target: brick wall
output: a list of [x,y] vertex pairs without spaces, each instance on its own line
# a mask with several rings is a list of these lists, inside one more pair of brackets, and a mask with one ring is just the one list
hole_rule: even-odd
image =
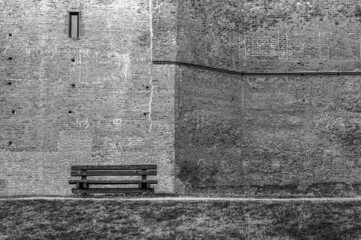
[[228,0],[220,2],[203,0],[199,1],[184,0],[179,2],[178,7],[177,61],[251,72],[296,71],[352,71],[360,68],[360,40],[361,2],[357,0],[340,1],[330,0],[312,0],[306,1],[300,0],[264,1],[254,0],[250,1]]
[[244,14],[243,1],[234,0],[214,1],[209,1],[205,0],[199,1],[185,0],[178,3],[177,42],[177,61],[230,69],[242,70],[243,62],[242,37],[244,34]]
[[[176,186],[179,192],[188,192],[196,193],[208,191],[270,196],[274,195],[351,196],[360,194],[360,152],[358,148],[360,137],[360,76],[282,75],[236,75],[179,65],[176,77]],[[349,71],[360,71],[360,26],[359,1],[224,1],[220,2],[204,1],[179,1],[178,12],[177,61],[225,69],[249,72]]]
[[317,196],[345,195],[359,192],[360,173],[361,169],[359,145],[360,141],[360,85],[359,76],[328,77],[290,76],[237,76],[196,69],[183,66],[179,68],[177,76],[176,111],[176,171],[179,191],[187,190],[197,192],[203,189],[214,189],[221,192],[259,194],[313,194]]
[[[157,192],[173,192],[173,170],[174,152],[173,148],[174,122],[172,67],[158,67],[151,64],[152,57],[150,0],[136,0],[40,1],[0,0],[0,90],[1,94],[0,109],[0,195],[31,194],[70,194],[70,186],[67,182],[70,177],[70,166],[77,164],[130,164],[153,163],[158,164],[159,170],[158,178],[160,182],[156,188]],[[80,39],[76,40],[68,38],[68,11],[80,11]]]
[[322,0],[314,0],[312,1],[271,1],[265,4],[260,1],[254,1],[245,3],[245,9],[247,13],[245,25],[246,34],[244,36],[244,58],[247,71],[332,71],[336,70],[343,71],[352,71],[360,68],[360,7],[361,2],[357,0],[340,1]]
[[[0,1],[0,92],[0,165],[0,195],[29,194],[69,194],[70,166],[76,164],[156,163],[159,167],[159,184],[156,188],[158,192],[186,191],[197,192],[204,188],[254,194],[290,194],[339,195],[358,194],[359,150],[359,76],[298,76],[280,75],[274,76],[234,75],[172,64],[154,65],[151,61],[175,61],[246,72],[355,71],[361,69],[360,27],[361,4],[359,0],[337,1],[330,0],[308,1],[240,1],[142,0],[34,1]],[[80,11],[80,40],[68,39],[68,11]]]
[[152,46],[153,44],[152,53],[152,60],[157,61],[175,61],[177,57],[177,36],[178,28],[177,30],[178,16],[178,0],[152,0],[152,17],[153,35],[152,40],[153,38]]

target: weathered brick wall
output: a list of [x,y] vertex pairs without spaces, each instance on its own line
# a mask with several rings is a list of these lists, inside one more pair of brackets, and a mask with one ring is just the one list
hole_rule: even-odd
[[[282,195],[347,196],[360,193],[360,152],[358,148],[360,140],[360,76],[282,75],[272,76],[236,75],[180,66],[176,78],[176,185],[179,192],[188,190],[194,193],[212,189],[216,192],[245,193],[253,195]],[[360,1],[223,1],[204,1],[179,1],[178,14],[177,61],[227,69],[250,72],[344,71],[358,71],[360,67]]]
[[359,146],[361,141],[360,119],[361,97],[360,93],[361,89],[360,77],[356,76],[313,77],[307,76],[253,76],[244,77],[185,67],[178,69],[176,88],[176,172],[179,191],[189,190],[198,193],[202,188],[211,189],[217,187],[216,191],[228,191],[232,193],[267,194],[313,194],[317,196],[347,195],[360,192],[359,188],[361,167]]
[[153,36],[152,49],[152,61],[175,61],[177,56],[177,42],[178,4],[178,0],[152,0],[152,32]]
[[312,0],[308,1],[300,0],[274,0],[270,1],[256,0],[247,1],[242,0],[209,1],[205,0],[199,1],[186,0],[179,1],[178,8],[177,61],[251,72],[288,71],[351,71],[361,68],[360,55],[361,1],[357,0]]
[[360,68],[360,39],[361,1],[357,0],[338,1],[332,0],[290,1],[286,0],[284,1],[268,1],[266,4],[261,1],[253,1],[245,3],[244,8],[247,14],[245,18],[244,50],[245,70],[258,72],[265,71],[352,71]]
[[243,1],[235,0],[212,1],[205,0],[199,1],[186,0],[178,2],[177,45],[177,61],[224,68],[231,69],[239,69],[243,67],[242,46],[242,42],[244,19],[244,14]]
[[[0,90],[1,94],[0,113],[0,195],[27,194],[70,194],[70,186],[67,182],[70,176],[70,166],[77,164],[130,164],[153,163],[158,164],[159,168],[158,178],[160,182],[156,188],[158,192],[173,192],[173,172],[174,110],[173,103],[174,85],[172,81],[172,67],[155,67],[150,62],[152,54],[150,0],[136,0],[40,1],[5,0],[0,2]],[[80,11],[80,41],[68,38],[68,11]]]
[[176,76],[176,89],[175,98],[176,120],[175,142],[176,158],[176,187],[178,192],[184,192],[190,190],[198,192],[200,187],[214,187],[224,185],[232,185],[231,181],[236,181],[236,185],[244,184],[243,180],[242,165],[242,158],[236,155],[232,156],[237,151],[242,149],[241,144],[245,139],[242,126],[244,105],[242,101],[242,82],[239,76],[229,75],[201,69],[191,68],[182,66],[178,68]]
[[[188,187],[193,191],[199,191],[199,187],[238,190],[254,194],[292,194],[345,195],[358,192],[359,150],[359,76],[341,77],[239,76],[170,65],[153,65],[150,61],[177,61],[248,72],[301,71],[356,71],[360,69],[360,0],[336,1],[327,0],[311,1],[288,0],[282,1],[246,1],[140,0],[36,1],[0,0],[0,69],[1,92],[0,147],[0,195],[27,194],[70,194],[68,183],[70,165],[78,164],[157,163],[159,168],[157,192],[173,192],[174,184],[180,193]],[[68,39],[68,11],[81,11],[80,40]],[[172,170],[176,159],[176,171]]]

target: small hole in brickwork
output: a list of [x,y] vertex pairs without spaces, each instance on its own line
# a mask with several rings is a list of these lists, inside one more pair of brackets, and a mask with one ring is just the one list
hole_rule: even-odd
[[340,75],[340,73],[337,73],[337,75]]
[[10,32],[9,34],[10,38],[12,35]]
[[146,89],[149,89],[149,86],[146,86]]
[[12,60],[13,58],[12,57],[8,57],[8,60]]
[[305,102],[305,99],[303,99],[303,102]]
[[304,76],[304,73],[302,73],[301,76]]
[[144,116],[148,115],[146,114],[148,113],[143,113]]
[[12,141],[9,141],[8,144],[9,146],[13,144]]
[[74,112],[73,111],[69,111],[70,114]]
[[75,58],[72,58],[71,61],[74,62],[75,62]]
[[71,87],[74,88],[75,88],[75,84],[71,84]]
[[11,85],[12,85],[12,82],[9,82],[6,84]]
[[17,112],[14,110],[12,110],[12,114],[15,114]]

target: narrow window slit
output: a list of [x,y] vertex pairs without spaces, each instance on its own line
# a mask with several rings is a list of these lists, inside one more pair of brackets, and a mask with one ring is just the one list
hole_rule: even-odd
[[69,37],[73,39],[78,39],[79,37],[79,12],[69,12]]

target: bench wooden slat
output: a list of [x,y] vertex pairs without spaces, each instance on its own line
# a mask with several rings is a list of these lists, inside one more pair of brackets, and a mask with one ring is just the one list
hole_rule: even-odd
[[72,188],[72,193],[80,194],[89,193],[124,193],[124,192],[129,193],[133,193],[150,192],[154,192],[154,188],[140,189],[142,188],[94,188],[82,189]]
[[92,184],[139,184],[143,183],[152,184],[158,184],[158,181],[156,180],[69,180],[69,184],[85,183]]
[[85,165],[79,166],[81,165],[76,165],[71,167],[71,170],[133,170],[152,169],[157,169],[157,165],[151,164],[147,165]]
[[[147,179],[146,175],[153,176],[157,176],[157,165],[151,164],[144,164],[142,165],[76,165],[71,167],[71,176],[81,177],[81,180],[69,180],[69,184],[76,184],[76,188],[72,188],[72,192],[78,194],[82,194],[83,196],[88,193],[120,193],[139,192],[137,193],[146,192],[154,192],[154,188],[150,188],[151,184],[158,184],[158,181],[154,179]],[[121,180],[108,179],[90,179],[92,180],[87,179],[87,176],[142,176],[141,179],[143,180],[132,179]],[[89,186],[94,184],[99,185],[126,184],[137,184],[139,188],[89,188]]]
[[71,176],[134,176],[147,175],[151,175],[155,176],[157,175],[157,171],[155,170],[141,171],[141,170],[132,171],[128,171],[108,170],[99,171],[95,170],[88,170],[83,172],[83,174],[81,170],[75,170],[71,171]]

